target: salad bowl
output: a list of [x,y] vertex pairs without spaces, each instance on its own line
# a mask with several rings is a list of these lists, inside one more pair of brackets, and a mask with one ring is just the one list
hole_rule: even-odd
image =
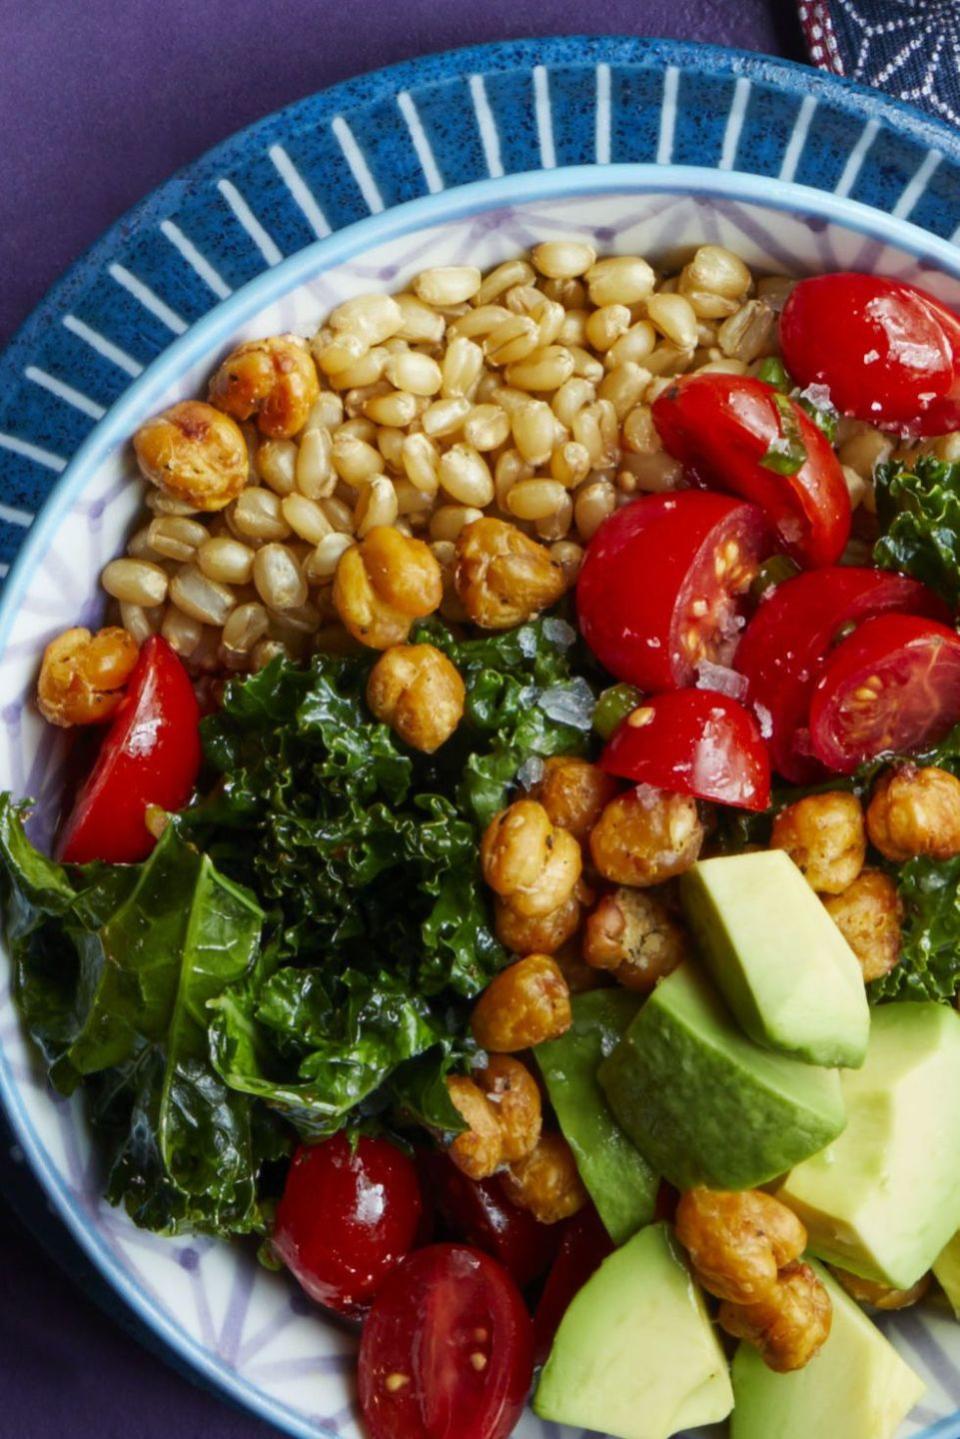
[[[778,92],[778,76],[677,46],[628,51],[600,43],[590,62],[589,121],[579,115],[573,51],[538,51],[526,113],[538,163],[524,165],[519,140],[498,122],[481,75],[487,60],[453,57],[452,68],[473,99],[471,144],[488,176],[445,185],[458,135],[425,123],[402,80],[396,83],[423,194],[389,193],[377,178],[390,159],[373,145],[366,152],[346,121],[334,132],[370,214],[334,228],[327,215],[350,212],[336,195],[317,201],[280,139],[265,135],[275,169],[300,209],[299,241],[281,252],[275,212],[254,213],[232,179],[219,189],[265,263],[256,277],[222,256],[217,267],[184,229],[155,212],[150,223],[174,225],[175,247],[218,302],[188,325],[171,301],[118,260],[124,292],[177,337],[163,347],[148,341],[141,358],[71,310],[70,336],[86,338],[91,355],[83,382],[69,383],[34,359],[25,367],[46,375],[45,394],[96,421],[71,454],[13,562],[0,604],[0,788],[35,800],[31,837],[43,846],[57,825],[67,757],[62,741],[29,702],[41,647],[64,628],[100,619],[99,571],[122,548],[141,501],[128,439],[146,417],[196,392],[223,357],[243,340],[282,332],[311,333],[334,306],[371,288],[395,291],[424,267],[466,263],[486,269],[547,238],[582,237],[601,251],[672,259],[707,241],[728,247],[759,271],[805,275],[840,269],[865,270],[918,284],[960,309],[960,253],[949,239],[960,220],[960,189],[935,190],[954,162],[918,120],[898,120],[897,108],[857,98],[861,120],[845,137],[832,130],[816,137],[817,115],[797,80],[788,111],[764,131],[752,87]],[[310,1438],[360,1435],[353,1394],[354,1336],[313,1309],[288,1278],[258,1266],[253,1246],[147,1235],[101,1197],[102,1177],[80,1101],[55,1098],[44,1083],[13,1007],[8,959],[0,953],[0,1098],[18,1144],[55,1209],[87,1256],[144,1326],[196,1375],[286,1432]],[[935,1314],[888,1317],[884,1327],[929,1386],[904,1433],[929,1436],[955,1434],[960,1423],[960,1330]],[[19,518],[37,502],[80,434],[57,424],[55,405],[43,428],[27,432],[34,410],[0,439],[5,491],[6,554],[14,556]],[[655,88],[656,105],[636,108],[636,124],[650,133],[625,142],[618,83],[631,55]],[[102,362],[126,374],[125,385],[108,406],[89,397]],[[722,76],[725,107],[695,104],[688,76]],[[872,147],[887,126],[898,141],[867,186]],[[19,377],[39,337],[28,327],[10,352]],[[563,1432],[528,1415],[516,1431],[527,1439]],[[550,108],[551,85],[569,108]],[[549,76],[541,57],[552,52],[557,66]]]

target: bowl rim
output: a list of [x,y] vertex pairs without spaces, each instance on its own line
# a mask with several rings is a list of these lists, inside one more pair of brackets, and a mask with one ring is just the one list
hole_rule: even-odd
[[[139,416],[192,364],[209,355],[257,312],[297,288],[363,252],[415,230],[433,228],[507,205],[553,201],[576,196],[654,192],[755,203],[772,210],[812,216],[887,242],[960,280],[960,248],[915,225],[857,201],[807,186],[733,170],[654,164],[618,164],[565,167],[504,175],[427,195],[362,219],[316,241],[258,275],[215,306],[170,344],[129,386],[87,436],[53,486],[20,549],[0,597],[0,657],[4,654],[20,604],[53,535],[92,475],[107,458],[128,441]],[[0,1100],[17,1140],[56,1213],[113,1290],[138,1319],[197,1375],[253,1413],[301,1439],[337,1438],[335,1433],[259,1390],[238,1372],[228,1370],[211,1350],[192,1337],[130,1280],[125,1268],[50,1161],[20,1098],[20,1088],[0,1047]],[[955,1433],[955,1415],[924,1431],[924,1439]]]

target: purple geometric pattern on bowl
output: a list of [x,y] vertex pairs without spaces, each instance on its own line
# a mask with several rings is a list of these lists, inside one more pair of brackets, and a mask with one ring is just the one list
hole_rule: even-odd
[[[960,264],[941,243],[848,202],[835,220],[812,192],[774,182],[745,189],[740,177],[691,172],[654,177],[648,167],[614,167],[605,172],[572,171],[480,186],[456,219],[415,225],[398,210],[381,218],[369,244],[358,229],[353,256],[342,257],[336,239],[320,243],[292,269],[273,271],[270,302],[262,304],[263,282],[233,297],[228,326],[214,316],[203,322],[129,392],[122,413],[125,434],[158,406],[198,391],[211,368],[240,339],[281,330],[309,333],[333,304],[370,287],[396,288],[426,264],[494,264],[546,236],[591,237],[601,249],[664,256],[705,239],[728,245],[760,268],[798,272],[862,266],[927,284],[955,305],[960,299]],[[57,1100],[42,1083],[12,1007],[7,959],[0,954],[0,1085],[16,1128],[61,1212],[124,1297],[199,1371],[291,1434],[359,1439],[351,1383],[354,1337],[313,1311],[287,1279],[259,1268],[249,1247],[202,1240],[164,1240],[143,1233],[100,1199],[100,1178],[79,1102]],[[40,721],[28,700],[40,647],[65,625],[95,619],[98,610],[96,573],[121,547],[140,504],[127,446],[119,443],[95,461],[88,456],[66,479],[47,521],[34,535],[31,564],[0,614],[0,693],[5,699],[0,747],[0,787],[36,796],[35,834],[48,835],[56,819],[63,755],[60,738]],[[929,1382],[928,1394],[903,1433],[926,1432],[960,1410],[960,1343],[956,1326],[936,1316],[905,1315],[889,1322],[890,1335]],[[527,1415],[517,1432],[521,1439],[559,1439],[563,1431]],[[903,249],[888,238],[903,235]]]

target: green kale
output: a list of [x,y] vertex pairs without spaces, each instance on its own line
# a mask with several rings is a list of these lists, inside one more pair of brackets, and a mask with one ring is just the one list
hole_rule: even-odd
[[878,566],[907,574],[930,585],[955,609],[960,602],[960,463],[943,462],[930,454],[913,461],[892,461],[877,467],[876,476],[877,511],[882,533],[874,548],[874,560]]
[[868,986],[872,1002],[891,999],[952,1001],[960,982],[960,857],[941,862],[920,856],[902,865],[895,876],[904,908],[901,959],[892,971]]

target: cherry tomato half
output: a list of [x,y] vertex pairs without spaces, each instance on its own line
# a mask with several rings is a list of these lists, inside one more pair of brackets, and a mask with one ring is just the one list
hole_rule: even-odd
[[[653,416],[664,446],[700,482],[757,503],[763,510],[783,549],[804,567],[817,567],[837,562],[849,537],[851,514],[849,495],[839,463],[825,435],[796,403],[759,380],[744,376],[710,373],[681,377],[661,394],[653,405]],[[778,463],[798,466],[793,474],[779,473],[762,462],[771,457]],[[793,455],[776,453],[785,444]]]
[[932,620],[888,613],[866,621],[834,650],[816,687],[810,707],[810,735],[814,753],[821,762],[835,772],[850,773],[863,761],[884,753],[919,751],[939,742],[960,719],[960,638],[955,631]]
[[414,1246],[422,1209],[419,1182],[413,1161],[387,1140],[361,1136],[354,1147],[344,1134],[324,1142],[300,1147],[294,1156],[277,1211],[271,1245],[310,1297],[327,1307],[350,1317],[364,1313],[388,1275]]
[[749,682],[748,699],[758,715],[762,732],[769,743],[773,768],[792,783],[810,783],[822,777],[822,770],[805,745],[810,698],[831,649],[847,626],[887,611],[910,612],[942,620],[949,616],[944,604],[920,582],[872,568],[839,567],[796,576],[779,584],[762,600],[741,641],[733,663]]
[[507,1439],[520,1417],[532,1377],[533,1330],[520,1293],[507,1272],[485,1253],[469,1247],[443,1244],[419,1250],[396,1269],[383,1286],[365,1324],[360,1348],[358,1377],[360,1401],[370,1439]]
[[770,759],[755,718],[740,702],[726,695],[701,689],[686,688],[650,697],[622,722],[603,751],[599,764],[607,773],[664,790],[755,811],[767,809],[770,796]]
[[693,683],[697,664],[705,660],[727,662],[743,625],[737,608],[769,548],[769,534],[759,508],[709,492],[683,491],[640,498],[607,518],[588,545],[577,588],[577,601],[581,632],[598,659],[617,678],[651,692]]
[[940,434],[960,427],[960,319],[928,293],[903,282],[860,273],[842,272],[805,279],[793,289],[784,307],[780,323],[780,337],[786,366],[801,386],[816,383],[828,386],[832,403],[840,412],[879,426],[910,429],[921,434]]
[[463,1174],[445,1154],[435,1151],[421,1155],[419,1167],[425,1192],[429,1195],[446,1230],[452,1238],[483,1250],[499,1260],[522,1290],[548,1269],[556,1254],[560,1236],[558,1226],[539,1224],[530,1213],[520,1209],[508,1200],[497,1178],[475,1181]]
[[558,1327],[573,1298],[608,1255],[613,1252],[614,1246],[594,1207],[590,1205],[571,1219],[565,1227],[558,1254],[550,1271],[534,1316],[535,1362],[541,1364],[546,1361]]
[[145,826],[145,811],[151,803],[171,812],[183,807],[191,793],[200,767],[199,709],[190,680],[179,658],[164,639],[154,635],[144,643],[123,699],[110,724],[89,777],[82,786],[58,839],[57,856],[66,862],[85,863],[96,860],[127,864],[147,858],[156,841]]

